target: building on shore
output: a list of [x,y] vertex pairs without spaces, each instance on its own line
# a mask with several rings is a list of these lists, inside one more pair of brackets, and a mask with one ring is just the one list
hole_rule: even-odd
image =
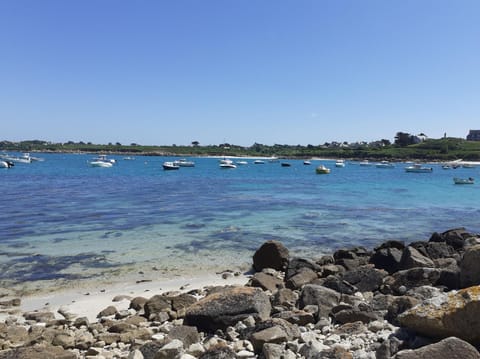
[[470,130],[469,133],[466,138],[468,142],[469,141],[480,141],[480,130]]

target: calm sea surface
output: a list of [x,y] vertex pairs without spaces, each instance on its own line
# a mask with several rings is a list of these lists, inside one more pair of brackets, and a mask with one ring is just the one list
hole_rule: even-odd
[[[218,158],[195,158],[196,167],[173,171],[162,171],[162,163],[173,158],[136,156],[135,160],[124,160],[122,156],[110,156],[118,161],[112,168],[92,168],[87,163],[95,156],[64,154],[35,154],[46,161],[29,164],[18,164],[12,169],[0,169],[2,196],[0,216],[0,283],[12,286],[58,286],[89,281],[119,281],[133,274],[143,273],[146,278],[167,277],[249,267],[253,253],[265,240],[279,239],[294,253],[319,256],[341,247],[361,245],[371,248],[388,239],[413,240],[427,240],[432,232],[462,226],[471,232],[480,232],[479,185],[453,185],[452,177],[479,177],[479,168],[444,170],[437,164],[432,173],[405,173],[403,163],[392,169],[359,166],[356,162],[348,162],[345,168],[335,168],[333,161],[312,161],[312,166],[305,166],[302,161],[289,160],[291,167],[282,167],[279,163],[249,164],[230,170],[219,169]],[[322,162],[333,170],[329,175],[315,175],[315,167]]]

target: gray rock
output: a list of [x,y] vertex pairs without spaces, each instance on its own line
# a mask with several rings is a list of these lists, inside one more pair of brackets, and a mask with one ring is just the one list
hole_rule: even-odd
[[170,339],[177,339],[183,342],[185,347],[187,348],[191,345],[200,341],[200,337],[197,328],[189,326],[181,325],[183,326],[175,326],[169,331],[168,335]]
[[111,316],[115,315],[118,312],[116,307],[112,306],[109,306],[97,314],[97,318],[99,318]]
[[282,327],[278,326],[274,326],[269,328],[259,331],[253,334],[250,339],[254,347],[256,353],[261,353],[264,343],[272,343],[277,344],[286,342],[288,337],[287,334]]
[[175,339],[170,342],[166,344],[162,347],[160,349],[155,355],[154,359],[174,359],[181,355],[183,353],[184,349],[183,343],[179,340]]
[[285,278],[287,280],[292,277],[296,274],[303,268],[308,268],[318,273],[322,271],[322,267],[316,263],[312,260],[305,258],[294,257],[289,260]]
[[253,257],[253,265],[256,271],[260,271],[265,268],[270,268],[281,271],[285,270],[288,262],[289,254],[288,249],[280,242],[271,240],[264,243],[255,253]]
[[370,259],[370,263],[374,264],[375,268],[386,270],[390,274],[394,273],[399,270],[401,258],[405,247],[404,243],[400,241],[387,241],[375,249],[373,254]]
[[460,286],[465,289],[466,287],[480,284],[480,245],[469,247],[464,254],[459,266],[460,268]]
[[400,263],[400,269],[409,269],[419,267],[423,267],[434,268],[435,266],[434,262],[426,256],[421,254],[418,250],[411,246],[407,246],[403,252]]
[[415,350],[404,350],[397,353],[393,358],[396,359],[429,359],[433,358],[438,359],[480,359],[480,353],[470,344],[460,339],[453,337],[449,337],[437,343],[431,344]]
[[319,309],[319,317],[328,317],[332,308],[339,304],[341,296],[340,293],[328,288],[322,286],[316,285],[308,284],[303,287],[301,294],[301,306],[302,308],[307,305],[317,305]]
[[39,345],[23,348],[18,348],[13,350],[0,352],[0,359],[53,359],[51,358],[60,359],[76,359],[77,357],[75,354],[57,346],[47,345]]
[[286,288],[282,288],[277,291],[274,295],[272,300],[272,304],[277,305],[283,306],[289,308],[294,307],[297,302],[299,298],[298,294],[290,289]]
[[[400,294],[405,294],[401,292],[411,289],[415,287],[426,285],[435,286],[439,280],[441,271],[440,269],[432,268],[428,268],[419,267],[410,269],[399,271],[395,273],[391,276],[385,278],[384,284],[391,288],[395,293]],[[400,290],[402,286],[404,290]]]
[[304,285],[309,283],[318,278],[317,272],[316,272],[309,268],[305,267],[303,267],[298,270],[295,275],[291,276],[286,282],[286,287],[290,289],[299,289]]
[[386,271],[377,269],[371,266],[363,266],[358,268],[354,271],[350,271],[344,274],[343,279],[349,283],[354,286],[361,292],[371,292],[375,291],[379,289],[384,279],[388,274]]
[[236,357],[235,353],[232,349],[227,346],[226,346],[219,345],[212,348],[210,348],[203,353],[199,356],[199,359],[236,359]]
[[185,324],[195,326],[201,330],[208,332],[226,328],[228,326],[233,326],[239,321],[251,316],[257,320],[264,320],[270,317],[271,306],[269,298],[264,292],[257,288],[247,287],[235,287],[222,292],[212,294],[206,297],[187,308],[185,319]]
[[255,273],[249,282],[249,285],[253,287],[259,287],[265,290],[268,290],[273,293],[277,292],[280,288],[284,287],[283,280],[280,279],[272,275],[262,272],[258,272],[260,273]]

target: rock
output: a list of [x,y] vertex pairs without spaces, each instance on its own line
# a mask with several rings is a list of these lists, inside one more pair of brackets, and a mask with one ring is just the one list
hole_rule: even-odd
[[97,314],[97,318],[99,318],[111,316],[115,315],[118,312],[116,307],[112,306],[109,306]]
[[80,328],[82,326],[86,326],[87,328],[90,324],[89,321],[87,317],[78,317],[80,318],[76,318],[73,324],[76,328]]
[[184,343],[184,345],[187,349],[191,345],[200,341],[200,337],[196,327],[181,325],[183,326],[175,326],[169,331],[168,335],[170,339],[177,339]]
[[68,334],[64,333],[60,333],[56,335],[52,341],[52,345],[57,346],[63,347],[65,349],[69,349],[74,348],[75,344],[75,338],[72,336]]
[[41,312],[33,311],[35,312],[30,312],[24,313],[24,318],[27,320],[32,320],[37,322],[46,323],[55,319],[55,317],[54,313],[50,312]]
[[353,271],[346,272],[343,277],[344,280],[357,288],[358,291],[363,292],[372,292],[378,290],[388,273],[386,271],[377,269],[371,266],[362,266]]
[[170,342],[166,344],[162,347],[160,349],[155,355],[154,359],[174,359],[180,356],[183,352],[184,347],[182,342],[177,339],[175,339]]
[[332,308],[336,306],[340,302],[341,294],[333,290],[319,285],[308,284],[303,287],[300,300],[302,308],[307,305],[317,305],[319,309],[319,317],[328,317]]
[[298,294],[290,289],[286,288],[280,288],[274,295],[272,301],[273,304],[283,306],[289,308],[295,307],[295,305],[298,300]]
[[345,309],[335,313],[334,316],[335,321],[342,324],[355,322],[359,321],[363,323],[368,323],[380,319],[375,313],[366,311],[362,311],[355,308]]
[[457,291],[452,291],[425,301],[399,315],[398,319],[401,325],[418,333],[427,337],[444,337],[453,336],[476,344],[480,343],[480,322],[478,319],[480,316],[480,286],[475,286]]
[[141,351],[137,349],[135,349],[130,352],[127,358],[128,359],[144,359],[144,357]]
[[129,309],[133,309],[137,311],[139,311],[143,309],[145,304],[148,300],[147,298],[141,297],[134,297],[130,302]]
[[329,276],[323,280],[323,286],[331,289],[340,293],[345,294],[351,295],[358,291],[358,288],[351,284],[347,281],[343,279],[333,275]]
[[139,350],[142,354],[144,358],[145,359],[154,359],[155,356],[158,351],[163,347],[164,343],[162,342],[157,342],[153,341],[155,342],[149,342],[141,346],[140,346]]
[[454,249],[458,250],[463,249],[465,242],[466,239],[472,236],[472,235],[465,230],[465,228],[461,227],[459,228],[451,229],[446,231],[441,234],[441,236],[445,241],[448,245],[452,246]]
[[264,320],[270,317],[271,306],[269,298],[264,292],[257,288],[247,287],[236,287],[220,292],[212,294],[206,297],[187,308],[185,319],[185,324],[196,326],[198,329],[209,332],[235,325],[239,321],[245,319],[250,316],[257,320]]
[[399,241],[387,241],[378,247],[374,249],[374,254],[370,258],[370,262],[377,268],[386,270],[390,274],[394,273],[400,269],[400,263],[405,246],[403,242]]
[[480,353],[470,344],[464,341],[454,337],[449,337],[439,342],[425,346],[419,349],[413,350],[403,350],[397,353],[393,358],[396,359],[429,359],[433,358],[438,359],[480,359]]
[[322,268],[321,266],[316,263],[312,260],[305,258],[294,257],[289,260],[286,272],[285,279],[286,280],[290,279],[292,277],[296,274],[303,268],[308,268],[314,271],[315,272],[321,272]]
[[149,320],[152,316],[161,312],[171,311],[172,307],[171,298],[165,295],[155,295],[146,302],[144,304],[145,317]]
[[464,254],[459,266],[460,268],[459,279],[460,277],[460,287],[465,288],[471,286],[480,284],[480,245],[469,247]]
[[256,271],[260,271],[266,268],[270,268],[281,271],[285,270],[288,262],[289,254],[288,249],[280,242],[271,240],[264,243],[255,253],[253,257],[253,265]]
[[307,312],[303,310],[294,310],[292,311],[283,311],[274,315],[273,317],[276,318],[280,318],[285,320],[289,322],[290,323],[295,324],[300,326],[304,326],[309,323],[313,323],[315,322],[314,315],[311,313]]
[[[402,294],[408,290],[415,287],[426,285],[435,286],[439,280],[441,271],[440,269],[432,268],[428,268],[419,267],[410,269],[399,271],[395,273],[391,276],[384,279],[384,284],[391,288],[395,293]],[[400,289],[404,286],[403,290]]]
[[388,305],[387,310],[385,317],[386,320],[395,325],[399,324],[397,319],[400,314],[412,308],[420,303],[420,300],[410,296],[398,296],[393,298],[392,302]]
[[217,345],[207,350],[199,356],[199,359],[236,359],[236,357],[235,353],[232,349],[227,346],[221,345]]
[[261,353],[264,343],[272,343],[277,344],[282,343],[287,341],[287,334],[282,327],[278,326],[275,326],[268,328],[258,332],[254,333],[250,339],[254,347],[256,353]]
[[249,285],[253,287],[259,287],[264,290],[268,290],[274,294],[280,288],[284,287],[283,280],[274,276],[263,272],[258,272],[260,273],[255,273],[249,282]]
[[429,258],[421,254],[418,250],[411,246],[407,246],[403,251],[400,263],[400,269],[409,269],[419,267],[423,267],[434,268],[435,266],[434,262]]
[[305,267],[303,267],[298,270],[295,275],[291,276],[286,282],[286,287],[290,289],[299,289],[304,285],[309,283],[318,278],[318,276],[316,272],[309,268]]
[[74,353],[67,351],[60,347],[49,345],[42,345],[40,344],[29,347],[23,348],[18,348],[13,350],[0,352],[0,359],[53,359],[51,358],[60,359],[76,359],[77,357]]

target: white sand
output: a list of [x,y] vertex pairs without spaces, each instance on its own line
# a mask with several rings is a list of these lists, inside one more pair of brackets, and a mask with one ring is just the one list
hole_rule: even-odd
[[[208,274],[193,278],[177,278],[170,280],[155,281],[147,282],[118,284],[110,286],[104,286],[92,289],[71,289],[50,294],[36,295],[21,298],[22,302],[20,308],[21,312],[34,311],[49,311],[54,312],[57,318],[64,318],[56,312],[62,307],[67,311],[80,317],[87,317],[90,322],[97,321],[96,317],[98,313],[109,306],[113,305],[119,310],[127,309],[130,303],[129,299],[113,302],[113,299],[117,296],[127,296],[131,298],[139,296],[149,298],[155,295],[170,291],[187,292],[194,289],[200,289],[207,286],[228,285],[243,285],[247,283],[249,278],[245,275],[230,276],[224,280],[220,274]],[[0,321],[4,321],[8,315],[4,314],[0,314]]]

